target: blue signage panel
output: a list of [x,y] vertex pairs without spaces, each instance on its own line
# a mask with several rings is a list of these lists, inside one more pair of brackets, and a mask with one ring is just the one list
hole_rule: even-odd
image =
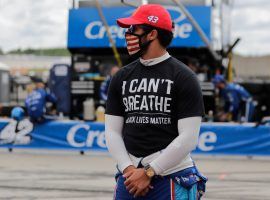
[[[5,120],[0,121],[0,148],[34,148],[57,149],[89,150],[102,151],[107,151],[105,140],[104,124],[100,123],[96,123],[73,121],[53,121],[38,125],[33,125],[29,120],[25,119],[18,124],[17,129],[19,130],[15,131],[16,125],[16,121],[12,120]],[[257,127],[253,125],[220,124],[214,123],[210,124],[204,123],[201,128],[198,145],[194,153],[203,154],[218,154],[241,155],[261,155],[270,156],[270,126],[265,125]]]
[[202,125],[198,145],[194,153],[220,154],[241,155],[265,155],[270,156],[270,125],[262,125],[256,128],[254,124],[238,125],[240,124],[220,124],[216,123],[208,124],[206,123]]
[[107,150],[105,142],[104,125],[103,123],[84,123],[77,121],[51,121],[41,124],[37,124],[33,125],[28,119],[24,119],[23,121],[19,122],[17,131],[15,131],[17,121],[12,120],[4,122],[5,121],[0,122],[0,147],[9,148],[26,148],[65,149],[88,150]]
[[[97,8],[81,8],[79,9],[71,9],[69,12],[68,39],[68,48],[78,48],[82,47],[87,48],[95,48],[110,47],[109,40],[106,31],[106,29],[101,20]],[[170,47],[202,47],[206,45],[203,42],[195,29],[188,20],[184,14],[175,6],[165,6],[170,13],[175,23],[174,39]],[[125,29],[120,28],[116,23],[116,19],[129,16],[134,12],[134,8],[124,7],[102,7],[103,12],[108,24],[112,37],[115,42],[117,47],[124,47],[126,46],[124,38]],[[196,20],[203,30],[208,38],[211,40],[211,7],[205,6],[190,6],[186,7]]]

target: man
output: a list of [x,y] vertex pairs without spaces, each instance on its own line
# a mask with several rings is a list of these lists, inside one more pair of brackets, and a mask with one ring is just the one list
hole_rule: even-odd
[[225,102],[224,111],[225,112],[221,117],[221,118],[226,119],[230,118],[230,115],[233,121],[250,122],[252,121],[255,107],[251,96],[248,91],[238,84],[234,83],[227,83],[223,75],[215,75],[214,79],[213,77],[213,82],[215,86],[216,87],[220,90],[220,94],[222,98],[223,98]]
[[112,78],[108,94],[105,119],[105,126],[106,142],[110,153],[117,162],[120,173],[116,176],[117,184],[115,192],[115,199],[120,200],[140,199],[155,200],[162,200],[182,198],[191,199],[199,198],[203,192],[205,179],[199,174],[190,156],[190,152],[196,147],[202,116],[204,112],[202,94],[195,74],[182,63],[169,55],[166,49],[169,45],[173,37],[173,24],[168,11],[161,6],[156,4],[141,5],[130,17],[116,20],[119,26],[125,28],[129,28],[126,33],[127,50],[129,55],[141,57],[124,67]]
[[110,71],[110,75],[103,81],[100,87],[100,97],[103,101],[107,101],[107,95],[109,87],[110,82],[112,78],[114,75],[115,74],[119,71],[119,67],[117,66],[113,66]]
[[44,115],[46,112],[46,102],[56,103],[56,99],[55,95],[47,93],[45,89],[45,85],[41,79],[39,78],[34,78],[32,79],[35,84],[35,88],[27,97],[25,101],[26,108],[31,121],[35,123],[40,123],[44,122],[45,118]]

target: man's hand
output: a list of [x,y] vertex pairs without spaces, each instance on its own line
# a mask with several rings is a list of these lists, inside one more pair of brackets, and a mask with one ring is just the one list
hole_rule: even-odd
[[219,121],[222,122],[226,122],[231,121],[231,114],[229,113],[221,112],[220,111],[217,115]]
[[132,165],[131,165],[127,167],[123,170],[123,174],[125,174],[132,171],[136,169],[136,167]]
[[133,169],[127,172],[123,175],[126,179],[126,181],[124,183],[127,189],[130,193],[134,194],[134,197],[140,196],[144,196],[148,193],[149,189],[152,189],[152,186],[150,185],[151,179],[145,174],[145,170],[143,168],[139,168],[137,169]]

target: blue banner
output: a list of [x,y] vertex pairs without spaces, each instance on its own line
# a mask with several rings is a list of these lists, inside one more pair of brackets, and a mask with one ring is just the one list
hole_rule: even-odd
[[[108,39],[105,28],[101,20],[97,9],[93,7],[94,8],[87,8],[71,9],[69,12],[68,37],[68,48],[93,48],[110,47],[109,39]],[[195,29],[191,24],[183,13],[175,6],[165,6],[170,13],[175,23],[174,39],[170,47],[201,47],[206,46]],[[135,8],[125,7],[104,7],[102,10],[108,24],[112,37],[115,42],[117,47],[124,47],[126,46],[124,38],[125,29],[120,28],[116,23],[116,19],[130,16],[133,12]],[[207,37],[211,40],[211,7],[205,6],[188,6],[187,8],[194,18],[204,31]]]
[[214,123],[210,124],[204,123],[201,128],[198,146],[194,152],[197,153],[219,154],[242,155],[265,155],[270,156],[270,125],[262,125],[255,128],[255,124],[250,123],[248,124],[242,124],[218,123]]
[[[57,149],[89,150],[102,151],[107,151],[105,142],[104,123],[97,123],[74,121],[52,121],[39,125],[34,125],[27,119],[25,119],[18,124],[13,120],[0,120],[0,148],[34,148]],[[219,154],[242,155],[261,155],[270,156],[270,126],[262,125],[258,127],[254,127],[254,124],[244,124],[246,125],[233,124],[211,123],[213,124],[204,123],[201,128],[198,145],[194,153],[203,154]],[[17,131],[15,131],[16,125],[17,127]]]
[[15,131],[17,121],[13,120],[5,121],[0,121],[0,147],[11,148],[30,148],[63,149],[91,150],[107,150],[105,142],[104,125],[103,123],[84,123],[77,121],[51,121],[41,124],[37,124],[33,125],[27,118],[17,124],[17,131]]

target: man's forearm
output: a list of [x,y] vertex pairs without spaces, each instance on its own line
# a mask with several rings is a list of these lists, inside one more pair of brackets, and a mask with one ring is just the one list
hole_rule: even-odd
[[106,144],[109,151],[112,156],[117,162],[119,168],[123,173],[123,170],[132,164],[131,160],[125,147],[122,136],[123,118],[124,117],[109,115],[105,115],[105,130]]
[[178,121],[178,126],[179,136],[172,141],[159,156],[155,160],[150,163],[151,166],[158,175],[165,171],[166,170],[171,168],[175,166],[181,162],[193,149],[195,149],[198,142],[198,139],[201,122],[201,117],[192,117],[188,118],[182,119]]

